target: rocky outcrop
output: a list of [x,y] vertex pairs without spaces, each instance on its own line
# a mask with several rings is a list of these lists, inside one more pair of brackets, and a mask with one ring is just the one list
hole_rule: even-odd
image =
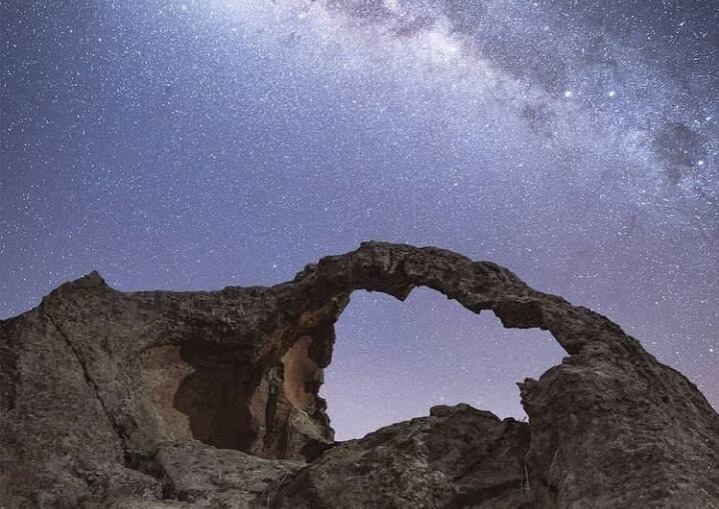
[[[7,507],[395,507],[719,507],[719,417],[694,385],[678,372],[659,363],[617,325],[597,313],[531,289],[509,271],[489,262],[475,262],[447,250],[365,242],[358,250],[309,265],[290,282],[271,287],[229,288],[215,292],[120,292],[108,287],[97,273],[66,284],[49,294],[37,308],[0,324],[0,498]],[[403,300],[416,285],[433,288],[475,313],[491,309],[507,327],[548,329],[569,355],[537,380],[527,379],[519,385],[529,424],[505,421],[467,407],[434,409],[431,416],[388,427],[357,441],[335,444],[323,401],[318,395],[323,370],[331,361],[335,322],[355,289],[382,291]]]
[[330,450],[296,475],[287,478],[271,490],[270,507],[305,509],[332,508],[410,507],[418,509],[477,507],[514,509],[527,505],[531,488],[523,464],[530,445],[529,425],[510,419],[501,421],[491,413],[474,409],[466,404],[453,407],[432,407],[429,417],[418,418],[383,428],[359,440],[352,440]]

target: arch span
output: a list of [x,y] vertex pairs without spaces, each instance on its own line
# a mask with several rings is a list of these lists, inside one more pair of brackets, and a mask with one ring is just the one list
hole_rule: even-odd
[[[407,245],[372,242],[364,242],[357,250],[341,255],[322,258],[317,264],[309,265],[290,282],[272,287],[277,298],[269,314],[280,317],[277,329],[306,331],[308,327],[324,326],[324,341],[314,341],[317,365],[324,368],[330,360],[332,335],[331,326],[345,307],[352,292],[358,290],[382,292],[404,301],[415,287],[431,288],[456,301],[470,311],[477,314],[484,310],[492,310],[506,328],[537,328],[549,331],[568,354],[576,354],[586,347],[611,350],[620,355],[630,355],[643,349],[637,341],[623,333],[621,328],[603,316],[586,308],[574,306],[562,298],[533,290],[509,270],[487,261],[476,262],[454,252],[433,247],[419,248]],[[260,349],[260,356],[271,364],[281,357],[300,335],[285,334],[281,341],[268,341]]]

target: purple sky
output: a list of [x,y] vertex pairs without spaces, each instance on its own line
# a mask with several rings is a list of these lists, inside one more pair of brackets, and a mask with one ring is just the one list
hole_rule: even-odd
[[[439,246],[507,266],[534,287],[608,314],[662,361],[682,371],[719,407],[719,78],[719,5],[715,1],[563,0],[424,1],[420,0],[256,0],[43,2],[2,2],[0,221],[0,319],[31,309],[54,286],[97,269],[116,289],[217,289],[225,285],[277,284],[323,255],[345,252],[370,239]],[[395,420],[425,414],[432,404],[463,401],[504,415],[522,416],[515,381],[538,375],[561,359],[561,349],[542,331],[504,331],[492,315],[475,316],[437,294],[422,289],[401,304],[384,295],[357,293],[338,325],[338,344],[323,390],[339,438],[354,437]]]

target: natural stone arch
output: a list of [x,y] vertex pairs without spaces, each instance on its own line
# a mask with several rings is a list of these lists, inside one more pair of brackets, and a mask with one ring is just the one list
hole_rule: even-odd
[[[151,471],[163,446],[193,438],[271,458],[312,458],[333,443],[324,403],[317,395],[322,370],[330,362],[334,337],[333,325],[354,290],[381,291],[402,300],[417,286],[431,287],[476,313],[491,309],[506,327],[547,329],[569,355],[537,380],[526,379],[520,386],[522,402],[529,417],[530,446],[523,463],[533,486],[532,497],[538,507],[563,507],[601,499],[602,507],[648,506],[658,500],[699,507],[719,496],[719,421],[715,412],[694,385],[674,370],[657,362],[639,343],[606,317],[530,288],[509,271],[490,262],[476,262],[447,250],[370,242],[345,255],[327,257],[301,271],[293,281],[271,287],[229,288],[214,292],[120,292],[107,286],[97,272],[62,286],[46,297],[38,308],[16,318],[0,322],[0,336],[9,355],[3,353],[4,371],[10,375],[1,383],[4,418],[11,421],[10,440],[1,442],[9,458],[31,458],[20,448],[30,444],[44,454],[10,470],[7,479],[22,479],[16,492],[28,497],[32,490],[54,490],[48,478],[30,473],[67,464],[66,472],[74,472],[73,461]],[[36,398],[18,405],[18,394],[35,394]],[[170,383],[157,383],[161,370],[171,378]],[[55,436],[63,436],[62,448],[55,454]],[[595,478],[602,480],[602,494],[597,494]],[[38,432],[37,416],[42,415],[42,433]],[[76,421],[90,424],[77,432]],[[647,485],[646,478],[665,480]],[[26,374],[45,373],[40,379]]]
[[[296,326],[305,327],[313,315],[320,318],[312,323],[337,317],[346,304],[351,292],[357,290],[380,291],[403,301],[415,287],[424,286],[433,289],[458,302],[467,309],[478,314],[484,310],[492,310],[507,328],[538,328],[550,331],[564,349],[571,354],[578,353],[584,346],[591,345],[633,352],[641,346],[632,338],[623,334],[622,329],[604,317],[585,308],[573,306],[564,299],[533,290],[508,270],[490,262],[476,262],[453,252],[432,247],[418,248],[412,246],[381,243],[363,243],[358,250],[343,255],[326,257],[299,273],[292,282],[274,287],[278,294],[278,307],[282,309],[281,316]],[[274,345],[269,342],[266,347],[268,354]],[[326,313],[326,309],[333,309],[335,313]]]
[[[530,288],[511,272],[491,262],[475,262],[461,255],[434,247],[418,248],[412,246],[372,242],[362,244],[358,250],[343,255],[326,257],[297,274],[293,281],[273,287],[277,301],[270,314],[281,318],[273,325],[276,332],[258,349],[259,364],[276,367],[301,337],[313,369],[307,372],[305,379],[311,392],[317,393],[318,371],[329,365],[334,339],[334,323],[345,308],[353,291],[362,290],[382,292],[404,301],[415,287],[428,287],[456,301],[474,314],[490,309],[507,328],[537,328],[549,331],[569,354],[576,354],[587,345],[596,350],[606,349],[631,352],[640,347],[635,340],[623,334],[619,327],[604,317],[584,308],[573,306],[562,298],[541,293]],[[316,396],[317,408],[324,408],[324,402]],[[310,394],[306,392],[304,400],[310,399]]]
[[[362,244],[358,250],[341,255],[325,257],[316,264],[308,266],[291,281],[271,288],[273,306],[267,310],[268,317],[274,318],[270,327],[261,333],[265,338],[256,352],[256,362],[267,370],[284,365],[297,340],[304,344],[307,357],[302,363],[313,367],[303,374],[295,372],[295,382],[300,381],[302,387],[285,388],[302,394],[309,406],[290,408],[290,413],[311,413],[314,422],[322,422],[322,427],[310,431],[310,454],[322,449],[332,436],[324,415],[325,402],[317,395],[322,370],[329,365],[334,341],[334,324],[346,306],[353,291],[362,290],[382,292],[404,301],[414,288],[422,286],[436,291],[455,301],[473,313],[491,309],[507,328],[537,328],[549,331],[569,354],[576,354],[586,347],[598,352],[605,350],[627,356],[641,347],[634,339],[624,335],[619,327],[604,317],[585,308],[573,306],[562,298],[538,292],[530,288],[511,272],[491,262],[476,262],[456,253],[432,247],[420,248],[404,245],[371,242]],[[255,453],[274,455],[297,454],[291,451],[253,449]],[[523,399],[527,399],[532,384],[532,380],[520,385]],[[260,393],[267,388],[260,382]]]

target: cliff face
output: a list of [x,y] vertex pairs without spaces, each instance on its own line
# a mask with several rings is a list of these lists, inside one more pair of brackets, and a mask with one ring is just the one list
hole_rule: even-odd
[[[215,292],[117,292],[95,273],[57,288],[35,309],[0,324],[0,499],[8,507],[281,507],[285,508],[437,507],[686,507],[719,508],[719,418],[695,386],[678,372],[658,362],[608,318],[528,287],[509,271],[489,262],[475,262],[447,250],[365,242],[358,250],[309,265],[290,282],[271,287],[229,288]],[[331,361],[335,322],[355,289],[382,291],[403,300],[416,285],[434,288],[474,313],[491,309],[506,327],[548,329],[569,355],[537,380],[528,379],[519,385],[529,424],[506,420],[466,407],[436,407],[428,417],[390,426],[359,440],[335,444],[319,391],[323,370]]]

